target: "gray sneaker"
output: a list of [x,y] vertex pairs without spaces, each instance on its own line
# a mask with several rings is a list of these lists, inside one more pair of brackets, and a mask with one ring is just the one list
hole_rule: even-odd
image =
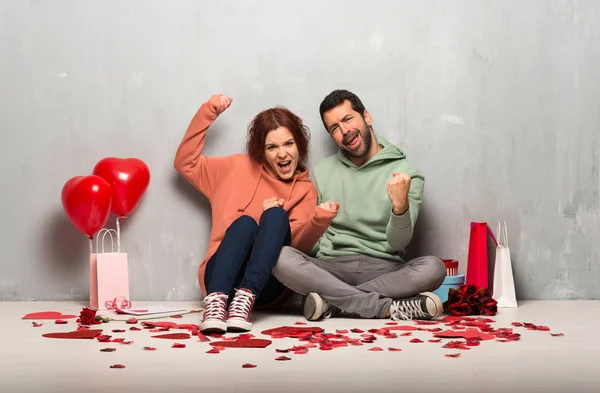
[[443,311],[443,306],[439,297],[433,293],[429,292],[423,292],[413,297],[392,301],[390,308],[390,318],[396,321],[416,319],[434,319],[442,315]]
[[304,316],[307,320],[312,321],[329,318],[341,312],[340,309],[327,303],[323,298],[316,293],[309,293],[304,300],[303,310]]

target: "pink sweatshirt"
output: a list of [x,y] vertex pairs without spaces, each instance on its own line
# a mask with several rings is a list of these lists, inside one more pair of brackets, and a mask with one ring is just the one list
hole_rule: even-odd
[[238,218],[243,215],[248,215],[258,223],[263,212],[262,203],[265,199],[276,197],[285,199],[283,209],[288,213],[291,231],[291,246],[305,252],[309,251],[325,231],[336,214],[317,207],[318,194],[310,180],[307,169],[303,168],[289,181],[283,181],[275,177],[266,167],[256,163],[246,154],[238,154],[221,157],[208,157],[201,154],[205,141],[206,131],[218,116],[210,107],[208,103],[204,103],[193,118],[177,151],[174,164],[178,172],[207,197],[211,204],[212,216],[212,225],[208,250],[198,269],[198,277],[203,296],[207,295],[204,283],[204,274],[207,262],[218,248],[228,227]]

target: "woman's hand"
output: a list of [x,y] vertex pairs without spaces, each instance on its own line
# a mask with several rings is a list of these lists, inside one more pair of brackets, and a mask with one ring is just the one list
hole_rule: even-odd
[[209,104],[212,110],[218,115],[222,113],[231,105],[233,98],[226,96],[222,94],[217,94],[212,96],[209,100]]
[[337,202],[324,202],[320,204],[319,207],[327,211],[332,212],[337,212],[339,208],[339,203]]
[[284,199],[275,197],[271,197],[273,198],[266,199],[264,200],[262,205],[263,209],[263,211],[265,211],[270,208],[275,207],[283,207],[284,203]]

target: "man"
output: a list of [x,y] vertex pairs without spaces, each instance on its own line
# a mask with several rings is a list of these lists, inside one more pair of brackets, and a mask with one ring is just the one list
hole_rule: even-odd
[[290,247],[284,247],[273,271],[274,276],[290,289],[304,296],[304,317],[309,320],[328,318],[341,311],[365,318],[391,318],[395,320],[436,318],[443,313],[441,299],[431,292],[442,284],[447,272],[443,263],[438,257],[420,257],[404,262],[405,249],[412,237],[423,195],[424,177],[406,160],[404,152],[381,137],[375,137],[370,114],[356,95],[346,90],[335,90],[324,99],[320,106],[321,118],[326,129],[339,148],[338,153],[321,161],[314,168],[314,181],[319,192],[319,201],[336,201],[321,204],[332,204],[338,209],[337,214],[324,234],[308,255]]

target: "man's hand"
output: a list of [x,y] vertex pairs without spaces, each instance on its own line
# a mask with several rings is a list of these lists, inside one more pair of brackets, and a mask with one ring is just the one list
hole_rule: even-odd
[[405,214],[409,207],[408,198],[411,182],[411,178],[407,174],[394,172],[392,178],[387,181],[387,188],[388,196],[392,204],[392,210],[395,215],[400,215]]
[[231,104],[233,99],[229,97],[222,94],[217,94],[212,96],[209,100],[209,104],[211,109],[218,115],[224,112]]
[[270,208],[275,207],[283,207],[284,203],[284,199],[275,197],[271,197],[273,198],[266,199],[264,200],[262,205],[263,211],[265,211]]
[[324,202],[320,204],[319,207],[327,211],[332,212],[337,212],[339,208],[339,203],[337,202]]

